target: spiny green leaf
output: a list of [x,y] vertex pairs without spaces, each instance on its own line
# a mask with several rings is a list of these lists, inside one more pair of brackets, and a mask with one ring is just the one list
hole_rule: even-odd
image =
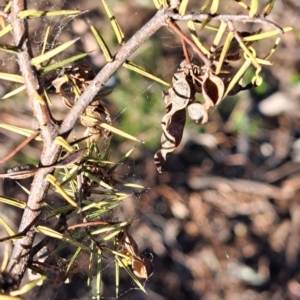
[[129,157],[135,148],[135,147],[131,149],[115,164],[110,170],[111,174],[112,173],[121,165],[122,165],[125,160]]
[[182,0],[179,7],[179,14],[184,15],[186,11],[187,5],[189,1],[190,0]]
[[40,69],[42,73],[46,73],[50,71],[59,69],[67,65],[71,65],[72,63],[85,57],[89,54],[87,53],[81,53],[81,54],[73,56],[61,61],[57,62],[45,67],[41,67],[41,69]]
[[60,193],[68,203],[74,207],[78,207],[78,205],[65,191],[60,185],[59,183],[53,175],[49,174],[46,177],[46,178],[48,181],[50,183],[55,187],[56,191]]
[[265,18],[268,14],[269,15],[273,8],[275,1],[276,0],[269,0],[265,7],[264,6],[263,15]]
[[121,44],[124,40],[124,35],[118,22],[112,12],[106,1],[107,0],[102,0],[104,7],[112,25],[114,31],[117,37],[118,43]]
[[35,92],[34,95],[34,99],[39,102],[39,104],[43,105],[47,105],[46,104],[44,100],[39,94],[40,93]]
[[48,60],[52,58],[58,54],[64,51],[80,39],[78,38],[74,39],[74,40],[66,42],[59,46],[49,51],[31,59],[31,63],[39,68],[38,66],[43,62]]
[[3,226],[9,235],[10,236],[16,235],[15,234],[15,233],[11,228],[5,221],[1,216],[0,218],[0,222]]
[[102,252],[99,248],[97,252],[97,254],[98,259],[97,260],[97,267],[96,284],[96,300],[100,300],[101,296],[102,287],[101,289],[102,282],[101,278],[102,272]]
[[264,59],[266,60],[269,59],[276,50],[277,47],[281,39],[279,36],[276,40],[274,45],[270,51],[269,54],[268,53]]
[[251,64],[251,60],[249,59],[248,58],[240,68],[233,78],[231,80],[228,86],[226,91],[223,96],[224,99],[232,89],[239,81]]
[[39,11],[35,9],[31,9],[27,10],[24,10],[18,13],[19,18],[23,19],[28,17],[29,18],[38,18],[43,16],[44,17],[67,16],[65,15],[76,15],[83,12],[84,11],[74,10],[66,10],[48,11]]
[[19,53],[19,49],[18,49],[15,47],[10,46],[6,45],[0,45],[0,51],[1,51],[13,54],[17,54]]
[[214,48],[218,46],[220,42],[221,38],[222,38],[227,26],[227,23],[223,21],[222,20],[218,31],[214,39],[212,48],[212,52],[216,51],[215,50]]
[[136,188],[140,188],[144,189],[145,187],[141,185],[130,183],[127,183],[123,184],[123,186],[128,187]]
[[129,225],[131,223],[129,222],[120,222],[122,223],[111,224],[105,225],[98,229],[93,230],[90,232],[92,235],[96,235],[102,233],[114,230],[116,229],[120,231],[123,228]]
[[92,32],[105,57],[106,61],[109,62],[113,61],[113,58],[105,42],[102,38],[101,36],[94,27],[95,26],[90,26]]
[[[34,133],[36,131],[28,129],[15,126],[7,124],[0,123],[0,127],[11,131],[25,136],[28,137]],[[40,141],[42,140],[41,135],[39,135],[34,139]]]
[[19,75],[13,74],[8,73],[0,72],[0,79],[1,79],[14,82],[20,83],[24,83],[23,78],[23,77]]
[[25,87],[27,86],[23,85],[10,92],[6,94],[2,97],[2,99],[6,99],[11,97],[25,90],[27,88]]
[[249,11],[249,15],[251,18],[255,16],[257,14],[258,6],[258,0],[251,0],[250,10]]
[[142,284],[141,283],[131,270],[128,266],[125,266],[123,262],[116,256],[115,257],[116,259],[120,265],[124,265],[123,266],[126,271],[130,276],[137,286],[145,293],[146,293],[146,291]]
[[[39,282],[47,279],[47,277],[45,276],[41,276],[41,278],[36,279],[29,282],[22,286],[20,289],[12,291],[10,293],[11,296],[17,296],[22,295],[28,292],[35,287],[36,287]],[[2,300],[2,296],[0,296],[0,299]]]
[[210,51],[206,49],[200,41],[196,33],[195,26],[195,22],[191,21],[188,21],[187,24],[191,34],[193,40],[199,49],[208,57],[210,56]]
[[233,33],[231,32],[229,32],[227,36],[221,52],[220,59],[219,57],[218,65],[216,69],[216,74],[219,74],[223,65],[223,63],[225,59],[227,53],[231,44],[231,42],[233,38]]
[[140,142],[144,143],[142,141],[129,134],[126,133],[108,124],[103,122],[102,121],[90,116],[82,116],[82,120],[83,119],[87,121],[92,122],[97,124],[103,128],[108,130],[123,137],[134,141]]
[[0,37],[4,36],[6,34],[12,30],[12,25],[10,24],[8,25],[0,31]]
[[113,190],[113,187],[112,187],[103,181],[99,179],[93,175],[87,172],[83,172],[83,175],[88,178],[92,179],[92,180],[100,185],[105,188],[109,190]]
[[168,83],[157,77],[149,73],[140,67],[135,64],[131,62],[128,61],[124,63],[123,66],[144,76],[149,78],[162,84],[167,86],[171,86]]
[[37,226],[36,229],[37,232],[42,233],[45,235],[61,240],[67,243],[71,244],[84,250],[89,252],[90,250],[90,248],[82,244],[77,241],[70,238],[64,236],[63,234],[56,231],[52,229],[45,226]]
[[210,11],[211,14],[216,14],[218,9],[219,4],[219,0],[213,0]]
[[51,27],[49,26],[47,26],[46,32],[44,38],[43,46],[42,49],[41,54],[44,54],[46,47],[50,31]]
[[55,138],[55,144],[56,144],[63,147],[63,148],[69,152],[73,152],[74,150],[70,145],[62,136],[59,136]]
[[249,12],[250,8],[250,7],[241,0],[235,0],[235,2],[236,2],[242,7],[248,10]]
[[[247,42],[250,41],[255,41],[271,37],[272,36],[280,34],[278,31],[279,30],[274,30],[270,31],[254,35],[248,36],[243,38],[243,41]],[[294,29],[291,27],[287,27],[283,28],[284,33],[290,31]]]
[[211,1],[212,0],[205,0],[205,1],[201,7],[199,11],[201,13],[206,9]]

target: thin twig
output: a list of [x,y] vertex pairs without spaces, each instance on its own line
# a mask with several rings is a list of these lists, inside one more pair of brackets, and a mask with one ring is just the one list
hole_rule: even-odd
[[235,38],[239,44],[242,44],[243,42],[241,37],[235,29],[233,24],[232,21],[229,21],[227,22],[229,30],[232,32]]
[[77,228],[80,228],[92,226],[105,225],[110,224],[110,223],[103,221],[93,221],[89,222],[83,222],[85,223],[71,225],[67,227],[67,230],[73,230]]
[[0,11],[0,16],[5,18],[6,20],[8,18],[8,14],[3,11]]
[[167,21],[168,24],[184,41],[185,42],[191,46],[193,50],[197,53],[200,58],[204,63],[205,65],[209,67],[211,64],[211,62],[202,51],[198,48],[196,44],[181,31],[177,25],[170,20]]
[[188,64],[191,64],[191,62],[188,52],[186,43],[184,39],[182,37],[181,40],[183,50],[184,56]]
[[29,164],[30,165],[22,165],[12,169],[8,169],[7,173],[0,173],[0,178],[9,178],[17,180],[22,179],[28,178],[33,176],[41,169],[47,170],[52,173],[53,169],[54,168],[62,168],[75,163],[82,159],[83,155],[87,148],[83,148],[76,151],[69,153],[59,161],[54,164],[47,166],[37,166]]
[[[59,152],[52,152],[53,141],[57,133],[57,127],[51,115],[48,105],[41,105],[36,97],[40,86],[37,75],[30,62],[28,38],[28,32],[25,26],[25,21],[19,18],[17,15],[25,9],[24,1],[20,0],[12,0],[10,20],[12,25],[12,31],[15,44],[20,50],[17,56],[19,67],[26,87],[26,91],[31,104],[32,109],[39,125],[44,145],[41,157],[41,161],[42,165],[50,165],[54,163]],[[37,173],[32,184],[30,194],[28,199],[27,206],[24,211],[19,229],[19,232],[23,232],[26,228],[26,236],[17,240],[13,249],[10,260],[7,268],[13,277],[20,282],[26,269],[27,262],[30,256],[30,251],[34,238],[35,234],[32,229],[34,225],[34,220],[37,220],[40,213],[42,201],[46,194],[49,184],[44,178],[50,170],[41,169]]]
[[37,137],[39,135],[40,131],[38,130],[36,131],[35,131],[23,141],[20,145],[7,155],[4,158],[0,159],[0,164],[6,161],[12,157],[18,152],[31,141]]
[[258,23],[271,26],[272,27],[276,29],[280,34],[284,34],[284,32],[282,28],[273,22],[262,17],[258,16],[256,16],[252,18],[250,16],[246,15],[241,15],[220,14],[215,14],[215,15],[198,13],[182,15],[175,13],[169,12],[169,16],[172,20],[181,21],[189,21],[189,20],[202,22],[207,20],[207,18],[210,18],[210,20],[216,20],[228,22],[229,21],[235,21],[245,23]]

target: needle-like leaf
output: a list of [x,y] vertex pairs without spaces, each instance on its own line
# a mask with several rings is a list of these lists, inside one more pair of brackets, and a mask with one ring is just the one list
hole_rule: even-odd
[[82,120],[83,119],[87,121],[93,122],[97,124],[103,128],[108,130],[123,137],[134,141],[140,142],[144,143],[143,142],[135,137],[120,130],[106,123],[102,122],[102,121],[90,116],[82,116]]
[[43,62],[44,62],[52,58],[58,54],[64,51],[75,43],[80,39],[78,38],[74,39],[74,40],[66,42],[59,46],[49,51],[31,59],[31,63],[37,67],[39,69],[42,67],[38,66]]
[[77,15],[83,12],[84,11],[74,10],[65,10],[43,11],[39,11],[35,9],[31,9],[27,10],[24,10],[20,12],[19,12],[18,16],[22,19],[27,18],[38,18],[43,16],[44,17],[67,16],[65,15]]
[[19,83],[24,83],[23,77],[19,75],[7,73],[0,72],[0,79]]
[[113,61],[113,58],[105,42],[102,38],[101,36],[95,28],[94,26],[90,26],[92,32],[105,57],[106,61],[109,62]]
[[263,14],[265,18],[268,14],[269,15],[273,8],[275,1],[276,0],[269,0],[265,7],[264,6]]
[[149,73],[145,70],[139,66],[131,62],[128,61],[124,63],[123,66],[133,71],[151,79],[166,86],[171,86],[168,83],[161,79]]
[[102,0],[104,7],[112,25],[113,29],[115,33],[119,44],[121,44],[123,41],[124,43],[124,35],[120,26],[108,4],[106,0]]
[[60,193],[67,202],[74,207],[78,207],[78,204],[65,192],[63,188],[61,188],[60,184],[53,175],[49,174],[48,174],[46,178],[47,178],[48,182],[52,184],[55,188],[58,193]]
[[14,90],[6,94],[2,97],[2,99],[6,99],[11,97],[25,90],[27,88],[25,87],[27,86],[23,85],[21,86],[18,88],[17,88]]
[[257,14],[258,6],[258,0],[251,0],[250,10],[249,11],[249,15],[251,18],[255,16]]

